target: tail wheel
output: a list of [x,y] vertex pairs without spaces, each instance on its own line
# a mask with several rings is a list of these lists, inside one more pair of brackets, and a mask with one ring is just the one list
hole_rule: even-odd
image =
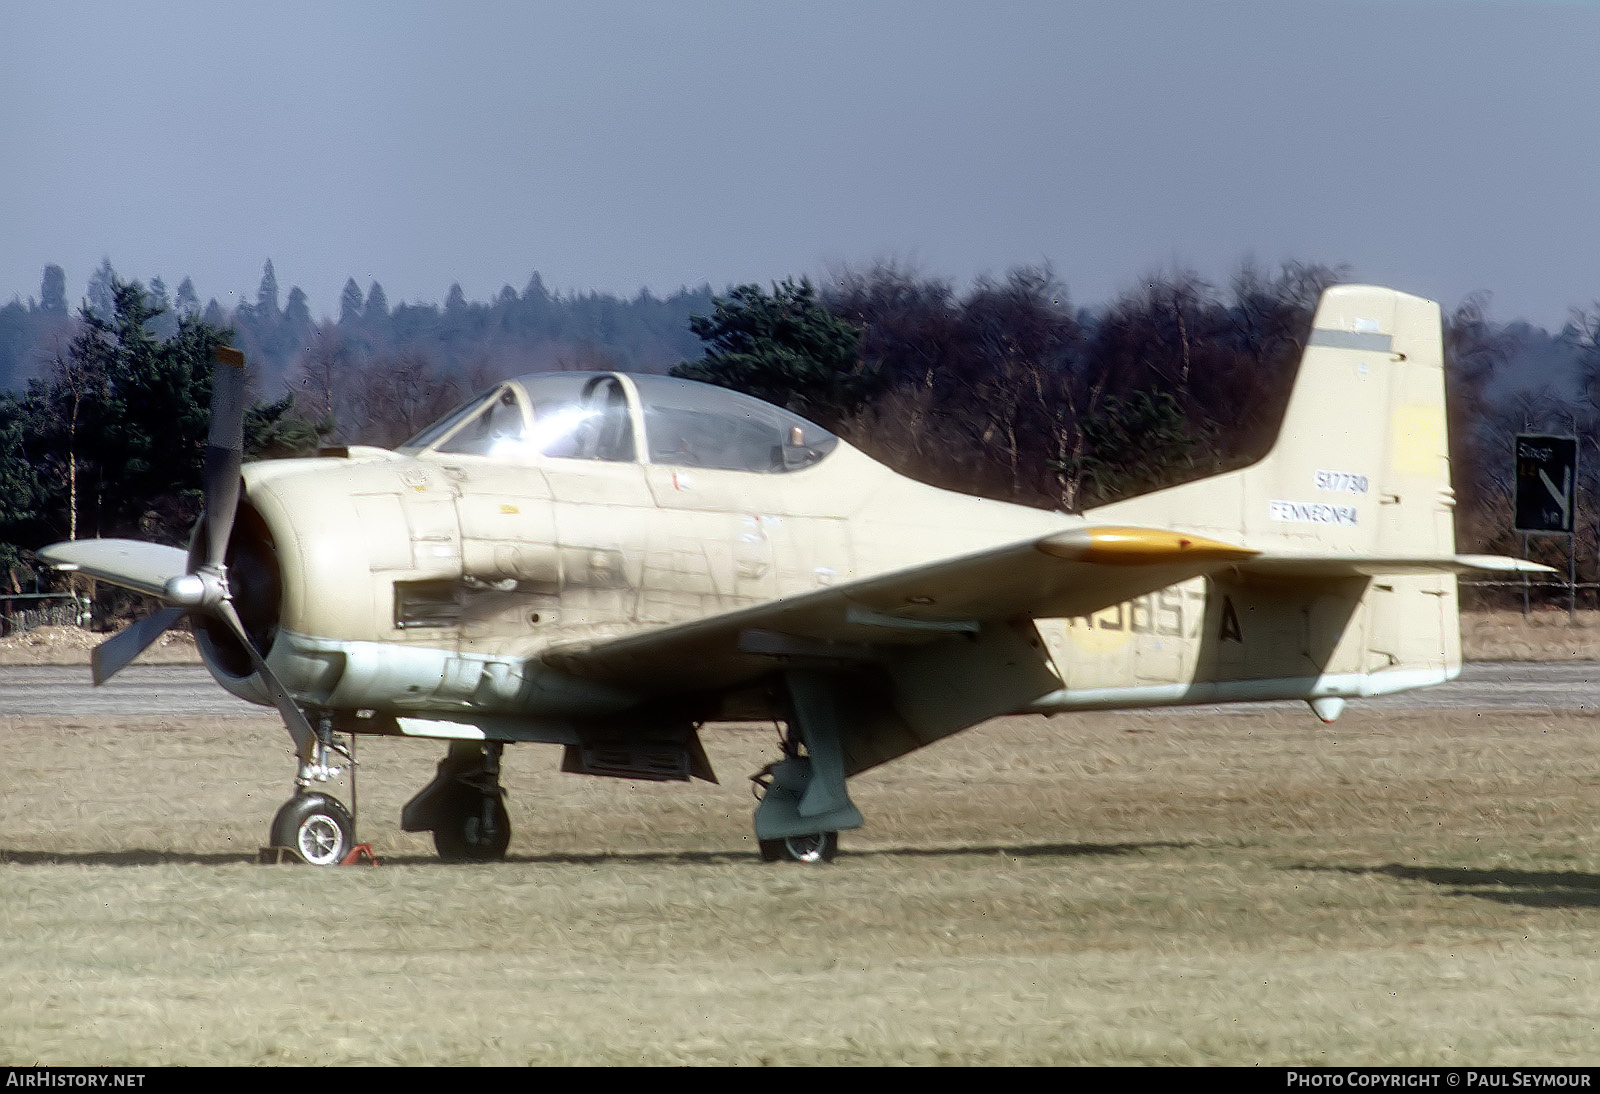
[[339,801],[325,794],[298,794],[279,810],[272,824],[270,840],[273,846],[290,848],[307,864],[322,866],[339,865],[352,848],[354,826],[350,814]]

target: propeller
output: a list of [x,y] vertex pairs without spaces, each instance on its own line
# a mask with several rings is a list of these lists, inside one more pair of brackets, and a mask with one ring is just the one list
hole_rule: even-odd
[[239,350],[224,345],[214,350],[209,432],[203,474],[205,521],[201,545],[203,552],[198,568],[167,581],[161,597],[169,606],[117,633],[92,651],[94,683],[100,684],[111,678],[185,615],[218,619],[246,652],[255,671],[277,707],[303,761],[310,758],[314,735],[308,720],[250,638],[235,609],[226,566],[227,550],[238,510],[243,456],[243,432],[245,409],[245,357]]

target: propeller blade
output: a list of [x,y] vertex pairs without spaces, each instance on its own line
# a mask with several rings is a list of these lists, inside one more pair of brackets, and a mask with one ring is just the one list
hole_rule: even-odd
[[219,568],[223,563],[237,508],[242,460],[245,401],[245,358],[239,350],[226,346],[215,349],[210,410],[210,427],[204,467],[204,504],[206,515],[206,547],[205,564]]
[[231,602],[224,600],[214,609],[248,653],[256,672],[268,689],[296,746],[298,754],[302,760],[309,760],[314,733],[308,720],[249,638]]
[[95,647],[91,655],[93,681],[96,686],[103,684],[135,659],[186,613],[182,607],[168,607],[130,625]]

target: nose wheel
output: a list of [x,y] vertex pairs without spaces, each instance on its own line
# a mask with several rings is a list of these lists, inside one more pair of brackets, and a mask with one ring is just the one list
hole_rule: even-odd
[[274,847],[287,847],[308,864],[320,866],[339,865],[349,853],[354,843],[354,825],[350,814],[338,800],[322,793],[300,793],[288,801],[277,813],[271,826],[271,842]]
[[313,729],[308,756],[299,761],[295,795],[279,809],[272,822],[269,839],[271,848],[287,850],[308,865],[335,866],[344,862],[356,845],[354,814],[341,801],[328,794],[312,790],[312,784],[330,782],[346,769],[339,764],[348,765],[352,803],[356,790],[354,736],[347,742],[334,735],[332,715],[322,711]]

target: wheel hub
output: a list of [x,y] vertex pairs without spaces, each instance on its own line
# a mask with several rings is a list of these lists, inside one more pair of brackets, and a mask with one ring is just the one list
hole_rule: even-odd
[[329,817],[319,815],[308,818],[302,825],[298,833],[297,848],[307,862],[314,865],[327,865],[337,861],[342,849],[343,836],[337,824]]

